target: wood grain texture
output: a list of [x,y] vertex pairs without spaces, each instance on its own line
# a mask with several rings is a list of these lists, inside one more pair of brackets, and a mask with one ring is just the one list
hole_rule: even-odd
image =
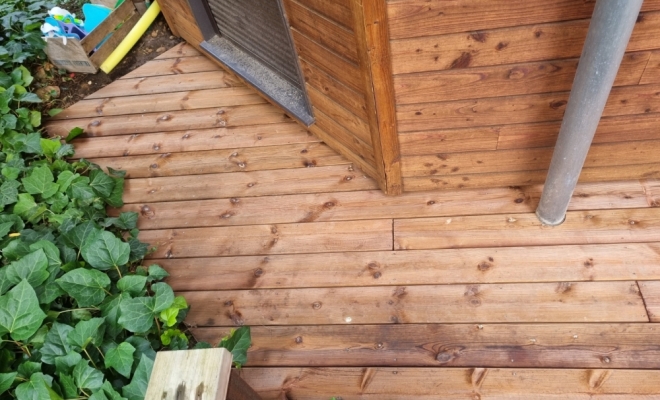
[[278,124],[255,125],[192,130],[97,137],[80,137],[76,139],[76,157],[85,158],[111,157],[137,155],[150,155],[182,152],[255,147],[292,144],[299,143],[317,143],[321,140],[316,138],[299,125],[292,121]]
[[156,251],[148,256],[152,258],[178,258],[273,254],[329,252],[338,251],[363,251],[392,249],[392,220],[374,220],[372,221],[323,222],[296,224],[279,224],[210,228],[200,228],[142,231],[140,235],[140,240],[157,247]]
[[[373,169],[375,164],[373,148],[371,144],[362,140],[355,134],[339,124],[336,119],[328,115],[320,109],[315,108],[314,111],[316,121],[314,126],[326,132],[335,140],[339,142],[353,154],[353,158],[349,156],[348,158],[353,161],[355,156],[365,161]],[[326,140],[323,136],[321,140]],[[328,144],[332,146],[333,142]],[[313,129],[310,130],[314,133]]]
[[[503,131],[509,129],[515,132],[523,132],[528,135],[534,135],[534,138],[540,137],[537,141],[548,142],[547,137],[555,138],[546,146],[551,146],[555,143],[558,132],[558,128],[554,132],[554,123],[548,123],[549,127],[537,134],[537,130],[529,129],[530,124],[509,125],[448,129],[444,129],[410,132],[402,133],[399,137],[402,158],[406,163],[409,156],[465,152],[472,151],[481,151],[496,150]],[[510,141],[516,144],[523,141],[517,138]],[[520,128],[515,130],[511,126]]]
[[200,55],[198,56],[180,57],[160,59],[155,59],[150,62],[137,68],[118,79],[129,79],[155,76],[185,74],[190,73],[214,71],[218,69],[216,65],[205,56]]
[[166,153],[150,156],[143,155],[106,158],[93,158],[89,160],[99,165],[127,172],[127,177],[134,178],[210,174],[229,172],[269,170],[296,168],[311,168],[319,166],[344,165],[350,162],[323,143],[306,143],[289,145],[202,151],[178,153]]
[[[497,28],[546,23],[590,18],[595,4],[594,0],[578,2],[570,0],[561,0],[550,3],[539,3],[521,0],[503,0],[489,1],[485,3],[479,0],[463,0],[459,2],[449,2],[441,0],[389,0],[388,5],[388,15],[390,22],[392,37],[396,39],[420,36],[440,35],[449,33],[487,30]],[[656,0],[646,0],[643,5],[642,11],[660,10],[660,3]]]
[[368,145],[372,145],[372,139],[370,131],[370,127],[368,123],[322,93],[309,85],[307,85],[307,92],[310,100],[313,105],[324,113],[327,117],[331,119]]
[[221,174],[209,174],[201,176],[189,176],[130,179],[125,184],[124,200],[125,204],[148,202],[195,200],[215,198],[226,198],[250,196],[259,196],[285,194],[290,192],[307,193],[335,192],[376,189],[378,187],[374,181],[352,166],[332,166],[328,167],[307,168],[288,170],[242,172]]
[[350,0],[335,0],[331,1],[323,0],[284,0],[285,3],[290,3],[295,1],[337,23],[350,30],[352,30],[352,17],[350,5]]
[[[181,42],[170,49],[159,55],[154,60],[160,60],[173,58],[188,57],[200,56],[201,54],[196,48],[186,42]],[[168,3],[170,1],[165,1]]]
[[[121,210],[143,213],[138,222],[139,229],[153,229],[176,228],[184,220],[189,227],[240,225],[249,225],[263,223],[281,223],[392,218],[405,218],[535,212],[543,188],[539,185],[534,186],[487,189],[465,189],[461,191],[442,191],[427,193],[407,193],[400,196],[388,196],[378,191],[362,191],[333,193],[291,194],[279,196],[229,198],[198,201],[193,204],[186,202],[149,202],[127,205]],[[652,206],[660,189],[659,181],[649,181],[642,185],[637,181],[580,184],[576,189],[569,206],[569,210],[589,210],[615,208],[639,208]],[[120,210],[108,210],[113,215],[117,215]]]
[[639,286],[644,300],[647,311],[649,317],[651,322],[660,322],[660,281],[650,281],[648,282],[639,282]]
[[647,242],[657,240],[660,230],[660,211],[656,208],[643,209],[588,211],[573,211],[567,213],[565,222],[561,225],[553,227],[543,225],[534,214],[508,214],[488,216],[473,216],[442,218],[397,219],[394,224],[395,250],[414,249],[523,246],[545,245]]
[[515,399],[532,398],[540,400],[553,400],[563,397],[582,400],[593,399],[651,399],[657,396],[657,382],[660,378],[660,371],[647,370],[579,369],[521,369],[499,368],[349,368],[248,368],[241,369],[242,377],[257,391],[264,400],[280,400],[285,396],[291,399],[304,398],[325,399],[329,392],[345,400],[408,399],[423,399],[428,400],[440,398],[450,400],[475,399]]
[[639,83],[640,84],[660,83],[660,49],[652,52],[648,63]]
[[[399,74],[509,64],[579,57],[586,37],[589,19],[534,25],[526,25],[483,32],[461,33],[396,40],[391,41],[393,74]],[[626,51],[640,51],[657,49],[657,33],[660,29],[660,12],[643,12],[637,22]]]
[[[660,352],[655,344],[657,340],[657,328],[650,324],[467,324],[375,325],[290,326],[282,327],[268,326],[251,328],[252,346],[248,354],[248,365],[255,367],[382,367],[433,367],[584,368],[610,368],[659,369]],[[197,339],[214,343],[228,333],[228,328],[197,328],[192,331]]]
[[[518,63],[511,65],[482,67],[399,75],[394,76],[394,87],[396,94],[396,105],[470,99],[563,91],[570,91],[577,68],[578,59],[570,59],[524,63]],[[652,52],[647,51],[628,53],[624,56],[614,86],[628,86],[637,85],[646,69]]]
[[637,284],[633,281],[612,282],[578,282],[487,284],[477,285],[443,285],[283,289],[180,292],[192,307],[186,320],[193,326],[278,325],[350,325],[373,324],[458,323],[573,322],[647,322],[648,318]]
[[477,284],[496,283],[609,281],[628,280],[652,280],[660,278],[660,245],[656,242],[638,244],[542,246],[471,249],[420,250],[286,255],[250,256],[209,258],[193,258],[182,260],[159,259],[154,261],[165,268],[170,274],[169,281],[176,291],[199,291],[286,288],[378,286],[438,284]]

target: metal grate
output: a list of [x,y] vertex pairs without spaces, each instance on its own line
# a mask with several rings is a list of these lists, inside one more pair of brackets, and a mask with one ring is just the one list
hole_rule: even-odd
[[221,35],[229,40],[256,58],[291,83],[302,89],[298,73],[296,55],[289,37],[288,30],[278,0],[208,0],[209,6]]

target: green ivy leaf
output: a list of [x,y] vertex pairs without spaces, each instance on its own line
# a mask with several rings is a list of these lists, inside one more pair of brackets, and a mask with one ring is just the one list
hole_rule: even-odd
[[43,137],[40,141],[41,147],[44,155],[52,160],[54,158],[56,153],[60,148],[62,146],[61,142],[57,139],[43,139]]
[[83,359],[75,366],[73,372],[73,376],[76,386],[81,389],[89,389],[93,390],[98,389],[102,386],[104,377],[102,372],[96,369],[89,366],[88,361]]
[[110,287],[111,281],[107,274],[96,270],[78,268],[67,273],[60,278],[56,280],[60,287],[68,294],[75,299],[80,307],[84,307],[95,306],[101,303],[104,299],[106,295],[106,290]]
[[105,364],[106,368],[114,368],[119,373],[125,377],[130,378],[133,362],[133,356],[135,349],[130,343],[125,342],[121,343],[115,348],[107,352],[105,359]]
[[10,233],[11,229],[14,224],[13,222],[2,222],[4,223],[0,223],[0,239],[2,239]]
[[119,394],[112,386],[107,380],[106,380],[102,386],[101,388],[109,400],[127,400]]
[[53,117],[58,114],[62,112],[64,110],[60,108],[53,108],[49,110],[48,111],[48,115],[51,117]]
[[37,250],[21,258],[20,260],[13,262],[8,266],[6,278],[13,284],[16,284],[25,279],[33,288],[42,284],[49,277],[48,266],[48,260],[42,248]]
[[139,333],[147,332],[154,324],[154,311],[155,299],[152,297],[140,297],[132,299],[125,299],[120,302],[120,316],[118,320],[118,323],[130,332]]
[[103,198],[107,198],[111,195],[115,185],[114,179],[109,176],[99,169],[91,171],[90,176],[90,181],[89,185]]
[[53,365],[57,357],[64,356],[70,352],[71,348],[67,340],[68,335],[73,331],[73,327],[58,322],[54,322],[50,330],[46,335],[44,343],[40,351],[42,356],[42,362]]
[[247,351],[250,346],[251,341],[250,326],[244,326],[232,331],[229,336],[222,339],[218,346],[219,347],[225,348],[231,352],[233,356],[233,361],[237,368],[239,368],[247,362]]
[[115,185],[113,190],[109,197],[105,199],[108,205],[113,206],[111,207],[119,208],[123,206],[124,178],[113,178],[115,181]]
[[145,356],[142,356],[132,379],[130,383],[122,388],[122,394],[129,400],[144,400],[149,380],[153,367],[153,361],[149,358]]
[[18,201],[18,188],[21,184],[17,181],[13,180],[9,180],[4,182],[0,186],[0,206],[10,205]]
[[207,349],[212,348],[211,344],[207,342],[198,342],[194,345],[193,349]]
[[83,128],[75,127],[69,133],[65,140],[67,143],[70,142],[77,137],[83,134],[84,132]]
[[54,181],[54,177],[48,166],[42,166],[34,169],[27,178],[22,179],[23,186],[27,192],[34,195],[38,194],[45,198],[51,197],[53,195],[58,192],[59,186]]
[[34,290],[27,280],[23,280],[5,295],[0,297],[0,337],[8,332],[13,339],[19,341],[25,340],[29,338],[38,330],[46,316],[40,308],[36,294]]
[[17,371],[19,376],[23,378],[28,379],[35,373],[42,372],[41,367],[42,364],[40,363],[30,361],[26,361],[21,363],[18,367]]
[[72,351],[63,356],[59,356],[55,358],[55,364],[56,372],[70,374],[75,366],[79,363],[82,358],[81,354],[73,351]]
[[168,272],[158,265],[154,264],[153,264],[148,267],[148,273],[150,280],[152,280],[159,281],[169,276]]
[[69,343],[75,351],[82,351],[90,344],[97,346],[101,345],[104,336],[105,328],[104,324],[106,319],[102,318],[93,318],[87,321],[81,321],[77,323],[73,331],[69,335],[67,339]]
[[79,396],[78,390],[73,377],[69,374],[59,373],[59,382],[63,390],[64,397],[67,399],[77,399]]
[[138,218],[138,214],[135,212],[123,212],[116,218],[108,218],[104,225],[107,226],[113,225],[120,229],[127,230],[131,230],[136,228]]
[[98,237],[101,233],[101,230],[97,227],[95,223],[91,221],[86,221],[76,226],[68,231],[64,233],[64,237],[70,244],[76,248],[81,249],[95,242]]
[[99,390],[91,395],[88,399],[89,400],[108,400],[107,396],[105,394],[102,390],[99,389]]
[[59,193],[65,193],[73,181],[81,175],[68,171],[62,171],[58,176],[57,182],[56,182],[59,186]]
[[177,316],[179,312],[179,308],[174,307],[170,307],[170,308],[164,310],[160,312],[160,318],[164,323],[166,326],[170,327],[174,326],[177,322]]
[[106,335],[112,339],[116,338],[120,334],[124,331],[123,327],[118,322],[120,311],[120,304],[122,300],[130,298],[129,293],[122,293],[122,294],[106,298],[100,306],[101,312],[101,316],[105,318],[106,322]]
[[72,198],[79,199],[85,201],[90,201],[96,197],[95,192],[89,184],[89,177],[83,176],[79,176],[73,180],[71,184],[68,189],[67,193],[71,199]]
[[129,293],[134,296],[138,296],[141,295],[145,287],[147,280],[147,278],[143,276],[133,275],[128,275],[120,279],[117,283],[117,287],[120,291]]
[[172,288],[168,284],[164,283],[156,283],[151,286],[151,289],[154,293],[154,302],[155,300],[153,311],[154,313],[158,313],[168,308],[173,305],[174,299],[174,294]]
[[136,350],[134,354],[134,362],[139,363],[142,357],[145,356],[152,360],[155,360],[156,353],[152,347],[151,343],[143,337],[135,335],[128,337],[125,341],[129,343],[134,346]]
[[83,258],[93,267],[100,270],[107,270],[113,268],[117,268],[128,263],[130,252],[130,245],[122,241],[109,231],[102,231],[100,235],[97,237],[96,241],[87,246],[83,247],[82,252]]
[[37,209],[37,204],[34,199],[30,194],[22,193],[18,195],[18,200],[14,207],[13,212],[15,214],[22,217],[23,219],[28,220],[33,216],[33,210]]
[[11,372],[9,373],[0,373],[0,395],[9,389],[13,383],[15,378],[16,378],[17,374],[16,372]]
[[36,373],[31,376],[29,381],[21,384],[16,388],[15,392],[17,399],[24,400],[62,400],[56,393],[51,390],[44,374],[40,373]]

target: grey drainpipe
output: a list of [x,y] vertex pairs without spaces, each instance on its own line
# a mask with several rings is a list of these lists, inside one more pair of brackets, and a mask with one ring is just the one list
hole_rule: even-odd
[[567,209],[592,141],[642,5],[643,0],[598,0],[593,13],[588,32],[564,116],[539,205],[535,214],[544,225],[559,225],[564,221]]

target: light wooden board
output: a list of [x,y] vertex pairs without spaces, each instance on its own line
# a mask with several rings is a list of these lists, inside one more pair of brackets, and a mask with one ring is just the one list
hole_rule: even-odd
[[[555,121],[561,121],[568,100],[569,92],[552,93],[527,95],[419,104],[402,105],[397,108],[397,118],[399,132],[456,128]],[[660,85],[641,85],[639,86],[613,88],[602,116],[654,113],[660,112]]]
[[204,129],[277,123],[292,121],[285,113],[269,104],[257,104],[253,105],[222,107],[188,110],[182,110],[126,115],[51,121],[47,125],[47,131],[50,136],[57,136],[66,137],[71,129],[75,127],[81,127],[87,136],[99,136],[140,134],[153,132],[174,131],[189,129]]
[[177,92],[180,91],[197,90],[238,86],[244,86],[237,78],[223,71],[217,70],[211,71],[177,75],[153,76],[118,80],[88,96],[86,99],[93,99],[122,96]]
[[311,168],[319,166],[342,165],[351,163],[323,143],[305,143],[288,145],[230,149],[175,153],[166,153],[150,156],[142,155],[106,158],[93,158],[89,160],[103,167],[109,167],[127,172],[127,177],[134,178],[209,174],[244,171],[259,171],[294,168]]
[[651,322],[660,322],[660,281],[651,281],[649,282],[641,282],[639,284],[648,314]]
[[340,397],[344,400],[419,399],[432,400],[440,398],[444,400],[487,399],[517,399],[553,400],[564,398],[583,400],[657,399],[657,383],[660,378],[660,371],[597,369],[520,369],[498,368],[319,368],[248,368],[241,369],[241,375],[251,387],[255,389],[264,400],[299,399],[325,399],[331,396]]
[[324,94],[307,84],[307,92],[311,102],[314,106],[323,112],[329,118],[336,122],[363,142],[372,146],[372,141],[369,124],[340,105]]
[[318,252],[387,250],[392,248],[392,220],[373,220],[369,221],[324,222],[295,224],[281,224],[204,228],[141,231],[139,238],[143,241],[157,247],[156,251],[148,256],[151,258],[172,258],[207,257],[267,254],[311,253]]
[[185,42],[182,42],[154,58],[158,60],[171,58],[188,57],[199,56],[202,54],[191,45]]
[[345,166],[334,166],[285,170],[243,172],[219,174],[209,174],[201,176],[189,176],[131,179],[126,181],[124,195],[124,202],[128,204],[133,203],[192,200],[285,194],[290,192],[307,193],[335,192],[377,189],[377,184],[354,167]]
[[[333,1],[321,0],[297,0],[298,3],[326,17],[331,20],[336,22],[348,29],[352,29],[352,23],[353,21],[350,7],[349,0],[337,0]],[[295,0],[285,0],[285,3],[291,3]]]
[[378,324],[452,323],[577,322],[647,322],[648,318],[637,284],[633,281],[614,282],[574,282],[456,285],[443,285],[282,289],[180,292],[192,306],[186,320],[192,326],[276,325],[345,325]]
[[97,137],[79,137],[74,141],[76,157],[85,158],[162,154],[182,152],[240,148],[245,148],[302,143],[317,143],[321,141],[295,122],[291,121],[285,123],[250,126],[231,127],[165,132]]
[[656,83],[660,83],[660,49],[652,52],[651,56],[641,79],[639,83],[642,84]]
[[[553,92],[570,90],[577,70],[578,59],[570,59],[497,66],[483,67],[400,75],[394,76],[394,86],[397,104],[408,104],[478,98]],[[623,58],[614,86],[637,85],[648,64],[651,51],[628,53]]]
[[442,218],[399,219],[394,222],[395,249],[418,249],[523,246],[546,245],[648,242],[658,240],[660,233],[660,208],[647,208],[643,209],[588,211],[577,211],[567,212],[565,223],[554,227],[543,225],[533,213],[521,214],[507,214],[487,216],[473,216]]
[[[579,57],[586,37],[589,19],[534,25],[526,25],[483,32],[461,33],[397,40],[391,41],[393,73],[399,74],[483,66],[508,64]],[[626,51],[640,51],[657,49],[657,33],[660,29],[660,12],[645,12],[636,25]]]
[[123,76],[117,79],[129,79],[156,76],[165,75],[171,75],[215,71],[220,68],[204,55],[197,55],[199,56],[179,57],[173,58],[155,59],[146,64],[139,67]]
[[153,260],[171,273],[169,281],[175,290],[183,291],[323,287],[381,286],[396,285],[510,283],[571,281],[652,280],[660,278],[660,245],[656,243],[633,244],[542,246],[471,249],[420,250],[344,253],[196,258],[172,260],[166,259]]
[[[440,0],[389,0],[388,5],[388,14],[391,27],[391,34],[395,39],[418,36],[439,35],[449,33],[475,31],[497,28],[591,18],[595,2],[576,2],[572,0],[560,0],[549,3],[538,3],[521,0],[501,0],[489,1],[485,3],[479,0],[463,0],[459,3]],[[642,10],[647,11],[660,9],[660,3],[656,0],[646,0],[643,5]]]
[[96,99],[82,100],[55,116],[52,120],[58,120],[91,117],[126,115],[181,110],[260,104],[266,104],[265,100],[251,89],[246,87],[231,87],[225,88],[142,95]]
[[[388,196],[379,191],[365,191],[305,194],[199,200],[194,203],[185,202],[149,202],[126,205],[122,210],[140,212],[145,207],[149,209],[138,222],[140,229],[159,229],[180,227],[183,220],[189,227],[240,225],[248,225],[264,223],[280,223],[395,218],[475,215],[534,212],[540,198],[542,186],[537,186],[485,189],[466,189],[459,191],[441,191],[425,193],[411,192],[396,196]],[[618,208],[639,208],[651,206],[660,189],[659,181],[649,181],[643,186],[634,181],[579,184],[568,207],[572,210],[588,210]],[[109,210],[114,215],[120,210]]]
[[[328,115],[320,109],[314,107],[314,114],[316,119],[315,126],[329,134],[335,140],[351,151],[351,153],[357,156],[363,160],[369,165],[373,167],[375,165],[374,152],[373,148],[370,142],[363,141],[359,136],[348,130],[338,123],[336,119]],[[322,136],[321,140],[326,140]],[[330,142],[331,147],[334,144]]]
[[[496,150],[498,147],[498,142],[501,135],[501,131],[506,129],[509,125],[495,126],[448,129],[442,129],[411,132],[407,132],[398,135],[403,159],[407,161],[408,156],[423,155],[435,153],[454,153],[472,151],[481,151]],[[538,135],[544,137],[553,135],[553,131],[550,127]],[[512,125],[515,126],[520,126],[520,129],[529,134],[530,129],[526,129],[530,124]],[[554,132],[555,141],[548,145],[553,145],[556,141],[557,132]]]
[[[651,324],[471,324],[373,325],[291,326],[281,327],[255,326],[251,328],[252,346],[248,354],[248,366],[280,367],[293,366],[354,367],[498,367],[521,368],[609,368],[660,369],[660,351],[655,344],[659,329]],[[227,328],[198,328],[193,330],[195,338],[215,344],[229,332]]]
[[217,400],[224,400],[226,397],[232,365],[232,354],[224,348],[213,348],[209,349],[203,349],[180,351],[164,351],[157,354],[154,362],[144,400],[170,400],[195,397]]

